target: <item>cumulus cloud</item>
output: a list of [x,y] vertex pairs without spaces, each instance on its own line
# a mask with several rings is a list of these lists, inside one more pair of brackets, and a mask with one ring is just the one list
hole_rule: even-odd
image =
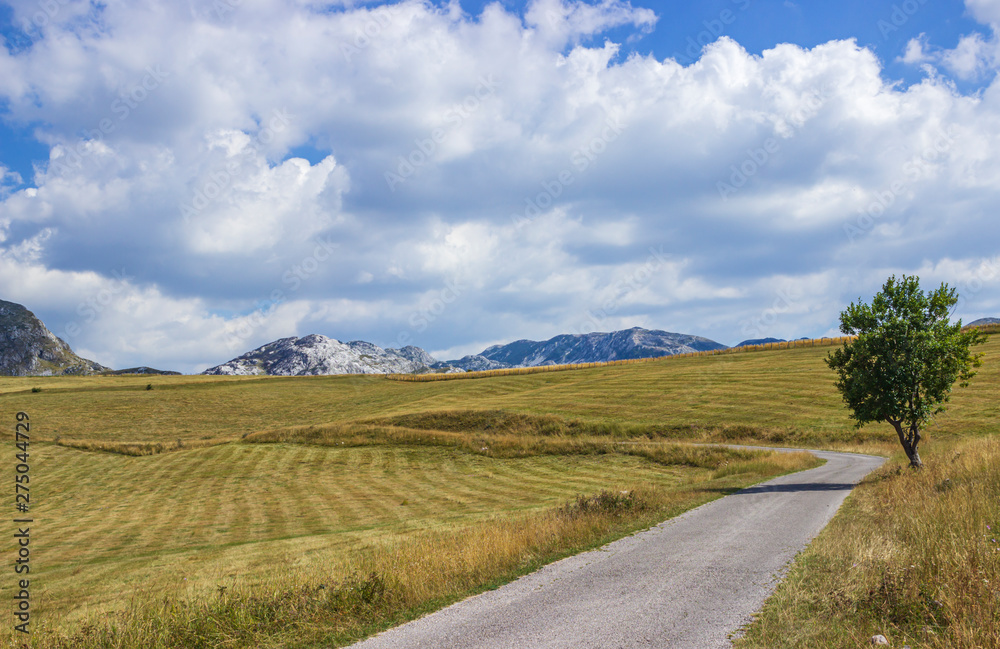
[[[491,342],[639,325],[697,333],[735,344],[748,329],[784,337],[826,333],[841,303],[879,285],[886,270],[932,268],[935,278],[961,268],[934,265],[947,257],[971,266],[991,254],[989,233],[1000,173],[995,82],[981,94],[963,94],[937,73],[907,88],[887,82],[875,53],[848,39],[805,48],[785,43],[754,56],[731,38],[718,39],[692,64],[631,53],[599,37],[614,28],[642,36],[664,17],[622,1],[536,0],[519,16],[495,2],[473,17],[455,3],[440,6],[409,0],[389,5],[254,0],[231,6],[109,2],[68,2],[29,28],[24,48],[0,48],[0,96],[11,124],[30,125],[51,153],[30,180],[0,170],[0,223],[4,295],[46,315],[57,333],[80,329],[67,340],[108,365],[158,364],[186,371],[202,369],[278,337],[318,333],[394,346],[413,344],[448,353],[479,351]],[[986,78],[995,67],[991,38],[971,35],[952,51],[934,51],[923,36],[910,42],[901,58],[909,64],[932,64],[964,78]],[[987,309],[998,289],[985,282],[975,303]],[[969,3],[976,16],[991,21],[991,3]],[[31,6],[17,5],[13,22],[32,21]]]
[[981,24],[989,26],[991,33],[987,36],[977,32],[961,36],[956,46],[950,49],[934,47],[923,33],[909,40],[903,54],[897,59],[904,63],[921,66],[933,73],[935,66],[943,68],[959,79],[967,81],[979,80],[992,75],[996,70],[1000,55],[1000,38],[998,38],[998,26],[1000,26],[1000,4],[994,0],[967,0],[966,5],[969,14]]

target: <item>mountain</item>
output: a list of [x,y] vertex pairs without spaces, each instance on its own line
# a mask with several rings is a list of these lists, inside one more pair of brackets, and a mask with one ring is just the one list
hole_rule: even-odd
[[30,311],[20,304],[0,300],[0,375],[15,376],[44,376],[70,374],[93,374],[109,370],[98,363],[77,356],[66,342],[57,337]]
[[444,362],[438,362],[430,366],[434,369],[452,370],[456,369],[466,371],[479,371],[501,369],[512,367],[508,364],[495,361],[480,355],[468,355],[460,359]]
[[399,349],[383,349],[371,343],[361,341],[343,342],[321,335],[313,334],[301,338],[289,337],[272,342],[203,372],[212,375],[280,375],[285,376],[302,375],[412,373],[427,371],[428,366],[437,362],[420,348],[409,346]]
[[737,348],[747,346],[759,345],[782,342],[788,342],[784,339],[779,339],[771,337],[766,337],[768,338],[748,339],[733,346]]
[[119,370],[108,371],[107,374],[114,375],[179,375],[182,373],[175,371],[163,370],[159,370],[145,366],[139,366],[141,367],[136,367]]
[[1000,318],[990,317],[985,317],[987,318],[982,318],[969,323],[965,326],[969,327],[974,326],[979,326],[1000,324]]
[[[492,346],[477,355],[440,364],[436,367],[449,366],[472,371],[476,369],[496,369],[504,367],[522,367],[555,364],[566,364],[657,357],[684,353],[722,349],[726,346],[706,338],[636,327],[631,329],[606,333],[574,334],[563,334],[544,341],[519,340],[505,345]],[[493,367],[480,367],[484,361],[493,361]]]
[[421,348],[409,346],[398,349],[384,349],[364,341],[341,342],[318,334],[297,338],[293,337],[277,340],[203,372],[212,375],[304,375],[414,373],[432,371],[476,371],[553,364],[565,364],[655,357],[699,351],[726,349],[724,345],[703,337],[637,328],[609,333],[564,334],[542,342],[521,340],[505,345],[492,346],[477,355],[470,355],[453,361],[439,362]]

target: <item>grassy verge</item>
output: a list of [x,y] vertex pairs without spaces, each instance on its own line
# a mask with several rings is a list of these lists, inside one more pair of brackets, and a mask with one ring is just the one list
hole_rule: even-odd
[[901,455],[870,476],[852,493],[843,510],[799,558],[790,573],[736,647],[740,649],[813,648],[854,648],[866,645],[873,634],[886,635],[892,647],[970,649],[1000,646],[1000,439],[992,438],[933,444],[927,449],[925,470],[915,472],[907,469]]

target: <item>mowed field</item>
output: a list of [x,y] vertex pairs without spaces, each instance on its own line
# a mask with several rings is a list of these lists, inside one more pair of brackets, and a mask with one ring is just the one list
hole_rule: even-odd
[[[560,556],[599,544],[766,477],[813,465],[809,458],[676,446],[677,441],[738,441],[893,453],[897,443],[885,426],[854,430],[822,360],[830,348],[807,348],[661,360],[646,363],[529,375],[421,383],[397,382],[378,377],[105,377],[0,379],[0,402],[10,417],[22,410],[31,417],[32,527],[34,646],[124,647],[135,646],[248,647],[333,646],[506,580]],[[956,390],[955,403],[929,429],[928,449],[994,433],[1000,409],[996,338],[983,347],[987,361],[970,388]],[[15,582],[0,579],[0,596],[9,602]]]
[[[833,374],[822,361],[831,347],[803,347],[794,349],[666,359],[639,364],[482,379],[417,383],[391,381],[377,376],[300,377],[225,377],[203,376],[44,378],[0,378],[0,398],[6,410],[36,412],[38,435],[48,438],[118,441],[235,440],[248,433],[296,426],[341,423],[440,410],[498,409],[616,424],[643,424],[680,436],[689,436],[691,428],[712,429],[739,425],[784,432],[817,442],[851,441],[866,438],[891,440],[880,425],[855,432],[833,384]],[[955,390],[959,397],[930,430],[939,433],[980,434],[990,432],[1000,410],[995,388],[1000,384],[1000,367],[988,361],[970,388]],[[994,357],[1000,346],[995,337],[979,349]]]

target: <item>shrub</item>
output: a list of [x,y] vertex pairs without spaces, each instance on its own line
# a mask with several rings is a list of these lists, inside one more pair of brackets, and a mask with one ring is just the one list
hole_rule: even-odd
[[560,516],[572,518],[593,514],[607,514],[619,516],[631,511],[640,511],[646,508],[646,502],[636,497],[634,491],[617,491],[603,490],[597,494],[590,496],[578,495],[575,501],[562,506],[557,512]]

